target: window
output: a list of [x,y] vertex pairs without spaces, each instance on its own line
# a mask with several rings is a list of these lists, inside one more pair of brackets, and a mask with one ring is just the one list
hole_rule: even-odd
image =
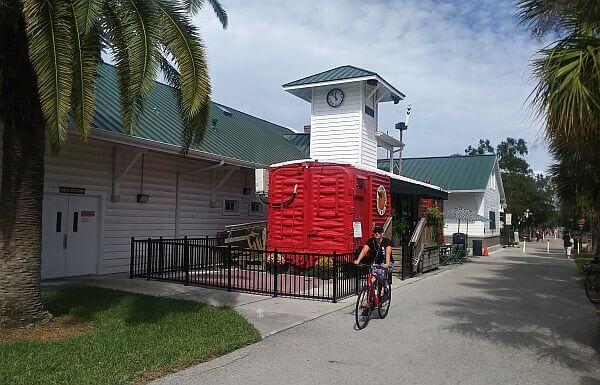
[[496,223],[495,214],[497,214],[493,211],[489,211],[489,226],[490,230],[495,230],[496,228]]
[[223,201],[223,215],[240,215],[239,210],[240,212],[240,205],[239,200],[234,199],[224,198]]
[[256,201],[250,201],[249,210],[250,215],[259,215],[263,214],[263,206],[260,202]]

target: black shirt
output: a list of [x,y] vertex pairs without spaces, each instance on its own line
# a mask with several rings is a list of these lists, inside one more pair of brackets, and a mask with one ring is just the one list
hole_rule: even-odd
[[[383,237],[382,238],[380,243],[378,247],[377,245],[376,239],[373,237],[367,241],[367,245],[369,248],[369,255],[371,263],[380,264],[384,264],[386,260],[386,254],[385,250],[388,246],[392,246],[391,240],[387,238]],[[393,262],[393,256],[390,261]]]

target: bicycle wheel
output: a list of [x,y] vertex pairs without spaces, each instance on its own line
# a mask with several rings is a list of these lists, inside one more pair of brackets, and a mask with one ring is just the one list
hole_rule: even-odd
[[588,274],[585,281],[585,292],[588,299],[594,304],[600,303],[600,275],[596,274]]
[[371,306],[370,289],[368,286],[364,286],[360,292],[357,299],[355,314],[356,327],[360,330],[366,327],[370,319],[371,315],[372,308]]
[[389,286],[382,288],[381,299],[381,305],[378,309],[378,312],[381,319],[385,318],[388,314],[391,302],[391,285],[387,285]]

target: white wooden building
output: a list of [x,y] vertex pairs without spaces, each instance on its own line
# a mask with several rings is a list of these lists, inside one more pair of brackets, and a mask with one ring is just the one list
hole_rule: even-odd
[[120,121],[116,76],[113,66],[102,64],[99,70],[96,92],[96,109],[92,132],[87,143],[83,143],[73,134],[58,154],[47,152],[45,161],[43,216],[42,278],[125,272],[129,270],[130,246],[131,237],[153,237],[214,236],[227,225],[264,219],[264,210],[254,194],[254,170],[282,161],[301,158],[303,154],[280,134],[289,134],[291,130],[216,103],[212,105],[210,123],[202,144],[193,147],[186,158],[180,154],[180,125],[176,102],[169,86],[158,83],[149,97],[134,136],[124,135]]
[[[402,175],[411,178],[440,186],[449,192],[448,200],[443,203],[444,211],[456,208],[467,209],[483,219],[467,224],[461,221],[460,228],[458,221],[445,218],[444,235],[447,241],[451,241],[452,234],[457,232],[466,233],[470,240],[477,239],[483,240],[483,246],[491,246],[500,244],[500,214],[503,205],[506,201],[502,180],[496,155],[459,156],[410,158],[402,159]],[[390,161],[379,159],[378,166],[383,169],[387,169]],[[398,162],[396,158],[394,167],[398,167]]]

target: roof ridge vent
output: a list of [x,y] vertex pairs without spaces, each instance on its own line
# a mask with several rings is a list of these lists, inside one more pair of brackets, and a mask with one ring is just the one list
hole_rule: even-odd
[[216,106],[222,111],[224,115],[231,117],[233,114],[232,112],[222,106],[217,104]]

